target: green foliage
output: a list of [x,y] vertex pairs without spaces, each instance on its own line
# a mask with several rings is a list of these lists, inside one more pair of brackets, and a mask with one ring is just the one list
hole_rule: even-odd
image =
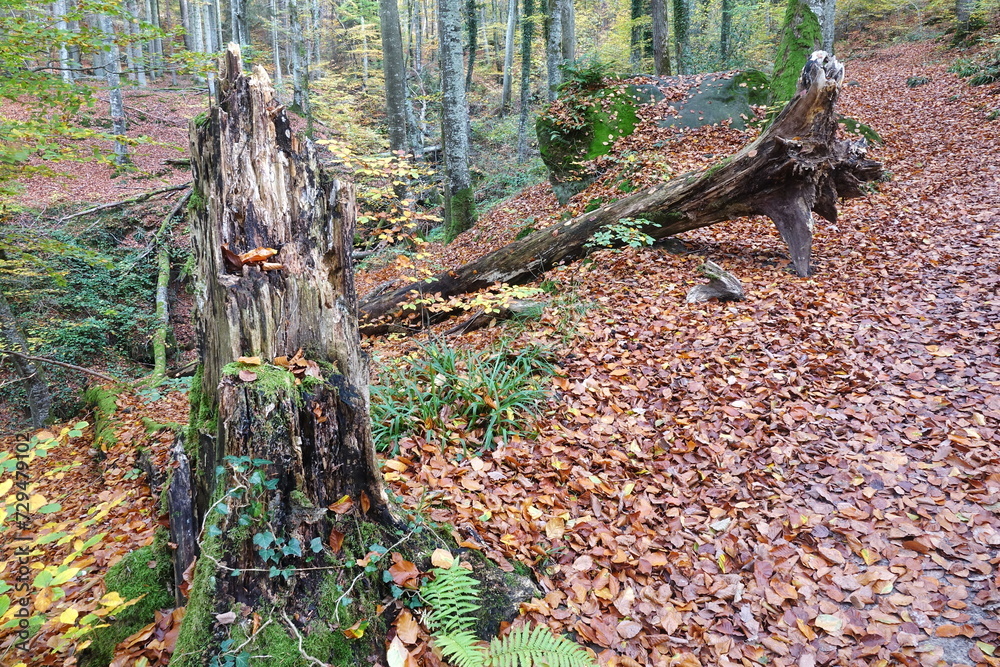
[[661,225],[643,219],[623,218],[614,223],[608,223],[595,233],[584,247],[595,247],[599,246],[612,248],[624,245],[634,248],[639,248],[653,244],[655,239],[641,230],[644,228],[657,227]]
[[448,661],[459,667],[593,667],[596,663],[582,647],[567,638],[554,635],[548,627],[540,625],[533,628],[526,625],[514,630],[504,638],[495,638],[487,645],[480,641],[474,631],[481,605],[478,588],[479,583],[461,563],[459,559],[455,560],[450,568],[432,568],[433,579],[420,588],[419,596],[430,608],[426,621],[433,641]]
[[994,46],[975,59],[959,59],[950,67],[949,71],[969,80],[969,85],[975,86],[988,85],[1000,81],[1000,36],[994,36],[991,41]]
[[461,565],[460,560],[456,558],[450,568],[435,568],[431,570],[434,579],[420,588],[420,596],[431,609],[427,617],[427,627],[434,634],[448,634],[463,630],[472,630],[475,624],[475,614],[480,606],[478,588],[479,584],[470,571]]
[[542,349],[531,347],[514,352],[505,348],[486,353],[480,351],[458,350],[434,342],[410,356],[396,361],[383,370],[376,385],[371,388],[373,434],[379,451],[389,451],[403,435],[414,434],[445,439],[470,436],[474,431],[481,431],[483,446],[489,448],[496,437],[506,440],[513,436],[530,434],[531,425],[524,423],[538,408],[547,395],[541,380],[552,373],[552,365],[545,359]]
[[906,87],[913,88],[928,84],[932,81],[929,77],[919,76],[909,76],[906,81]]
[[558,66],[563,74],[563,80],[557,89],[561,96],[594,91],[605,86],[607,80],[618,78],[613,64],[602,60],[595,56],[590,57]]

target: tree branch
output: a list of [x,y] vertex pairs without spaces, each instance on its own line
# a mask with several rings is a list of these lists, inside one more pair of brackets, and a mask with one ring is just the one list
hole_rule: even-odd
[[0,349],[0,354],[7,354],[18,357],[25,360],[53,365],[73,370],[96,377],[112,382],[118,383],[122,381],[110,376],[90,369],[44,357],[33,356],[10,350],[4,349]]
[[116,208],[130,204],[143,202],[158,195],[185,189],[191,186],[191,181],[188,182],[142,193],[133,197],[119,201],[100,205],[72,214],[60,218],[58,222],[65,222],[72,219],[93,213]]

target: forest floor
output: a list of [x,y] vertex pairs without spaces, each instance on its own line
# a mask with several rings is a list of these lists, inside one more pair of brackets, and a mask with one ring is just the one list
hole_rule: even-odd
[[[849,57],[839,110],[876,128],[886,142],[871,152],[893,175],[870,196],[844,204],[837,225],[817,220],[812,278],[796,278],[788,269],[784,246],[768,220],[744,219],[685,234],[683,254],[656,247],[594,253],[592,260],[549,272],[571,309],[552,307],[518,330],[512,345],[540,345],[550,349],[560,368],[536,439],[518,439],[476,456],[462,457],[462,448],[408,438],[386,473],[393,492],[506,565],[519,561],[533,568],[544,595],[525,606],[525,615],[590,645],[605,665],[1000,665],[1000,189],[1000,121],[986,122],[998,99],[990,87],[972,88],[946,70],[953,56],[932,43],[909,43]],[[85,506],[94,494],[129,491],[109,470],[135,465],[121,450],[102,465],[94,462],[85,433],[67,452],[35,463],[48,499]],[[476,227],[447,248],[431,246],[429,264],[449,267],[511,239],[531,216],[542,226],[561,212],[545,185],[495,207]],[[93,578],[128,549],[150,540],[157,514],[140,484],[125,502],[127,517],[91,528],[109,533],[89,570]],[[746,301],[687,305],[683,300],[705,258],[716,259],[745,282]],[[133,421],[148,413],[160,422],[180,419],[182,398],[175,394],[158,402],[123,396],[122,444],[168,440],[142,434]],[[678,153],[680,163],[720,152],[743,138],[730,132],[693,134]],[[98,605],[103,587],[81,580],[52,609]],[[416,339],[368,341],[375,360],[413,351]],[[450,339],[452,345],[483,347],[510,333],[501,326]],[[388,267],[358,275],[361,286],[376,284],[397,269]],[[42,665],[41,644],[61,628],[55,617],[35,642]],[[59,479],[55,463],[74,466],[72,481]],[[910,76],[930,77],[926,85],[907,87]],[[0,546],[7,568],[12,562],[9,544]]]

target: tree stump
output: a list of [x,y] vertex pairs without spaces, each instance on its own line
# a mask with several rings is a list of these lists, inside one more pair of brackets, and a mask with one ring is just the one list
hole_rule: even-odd
[[[313,146],[294,137],[283,109],[276,103],[267,73],[258,65],[250,76],[243,73],[239,47],[231,44],[220,67],[218,104],[191,124],[190,135],[194,187],[190,205],[196,281],[197,322],[202,364],[192,391],[192,417],[187,440],[193,464],[196,526],[205,526],[185,623],[176,654],[211,655],[222,630],[214,615],[230,611],[237,602],[253,609],[265,601],[291,601],[281,607],[294,612],[297,603],[315,597],[314,582],[299,573],[308,544],[326,544],[330,531],[329,505],[350,506],[370,521],[393,522],[373,449],[369,419],[368,372],[360,346],[351,257],[355,220],[354,186],[333,179],[319,166]],[[276,537],[289,549],[275,557],[262,549],[258,533]],[[199,658],[182,658],[179,664],[197,664]]]

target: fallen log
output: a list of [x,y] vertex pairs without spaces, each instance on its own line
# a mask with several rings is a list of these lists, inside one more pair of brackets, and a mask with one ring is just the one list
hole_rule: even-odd
[[538,231],[463,266],[389,292],[368,297],[359,304],[362,333],[374,336],[402,325],[413,327],[445,320],[455,312],[440,308],[440,301],[498,283],[519,284],[536,280],[552,267],[581,258],[593,249],[586,243],[600,228],[624,218],[637,219],[638,229],[656,240],[744,216],[765,215],[771,218],[789,249],[794,269],[799,276],[809,276],[813,221],[813,211],[833,223],[837,219],[836,199],[863,196],[862,183],[877,180],[883,173],[881,164],[865,158],[865,141],[838,140],[835,103],[844,74],[843,65],[823,51],[813,52],[800,77],[798,92],[771,124],[751,145],[708,169],[687,174],[636,193],[571,220]]
[[141,193],[137,195],[122,200],[96,206],[59,218],[60,223],[83,216],[143,202],[160,195],[186,189],[191,186],[191,182],[189,181],[184,183],[165,187]]

